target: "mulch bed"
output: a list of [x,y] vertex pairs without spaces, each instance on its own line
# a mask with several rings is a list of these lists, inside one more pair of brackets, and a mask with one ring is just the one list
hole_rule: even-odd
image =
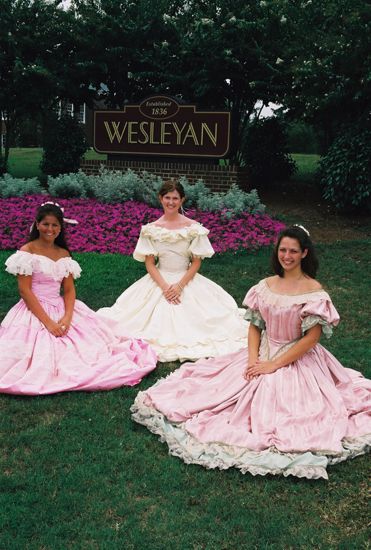
[[310,232],[314,242],[330,243],[345,240],[354,240],[371,238],[371,214],[364,213],[340,214],[335,211],[333,207],[322,198],[319,189],[313,184],[297,183],[293,182],[281,187],[273,186],[269,189],[258,189],[260,198],[267,208],[267,213],[288,223],[297,223],[305,226]]

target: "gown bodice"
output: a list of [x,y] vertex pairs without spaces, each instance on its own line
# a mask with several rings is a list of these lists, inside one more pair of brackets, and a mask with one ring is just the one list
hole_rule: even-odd
[[157,266],[161,271],[172,272],[178,272],[187,270],[190,262],[190,256],[188,251],[189,247],[189,243],[188,239],[183,239],[170,244],[168,242],[156,241],[154,243],[156,247],[157,255]]
[[60,288],[63,279],[71,274],[76,278],[80,276],[81,269],[78,263],[70,257],[62,258],[56,261],[52,260],[48,257],[23,251],[18,251],[6,260],[6,271],[14,275],[32,275],[32,290],[39,300],[44,301],[54,302],[60,299]]
[[246,319],[265,331],[269,342],[275,346],[280,346],[291,343],[297,340],[310,328],[319,323],[325,336],[329,337],[332,333],[332,326],[336,326],[339,321],[339,316],[327,292],[322,289],[297,295],[286,295],[275,293],[270,289],[265,279],[250,289],[243,302],[247,307]]
[[35,295],[42,301],[47,300],[53,302],[60,297],[61,281],[56,281],[51,277],[41,272],[37,273],[34,273],[32,277],[32,290]]
[[157,267],[162,271],[172,273],[176,273],[188,270],[191,257],[199,257],[203,258],[212,256],[214,252],[207,235],[209,231],[198,223],[194,223],[189,226],[178,229],[169,229],[158,226],[154,224],[148,224],[142,227],[139,239],[133,254],[134,258],[139,261],[145,261],[145,256],[152,255],[157,258]]

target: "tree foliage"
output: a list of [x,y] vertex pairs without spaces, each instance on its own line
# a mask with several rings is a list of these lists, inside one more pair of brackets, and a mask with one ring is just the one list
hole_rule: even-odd
[[290,110],[290,115],[295,118],[304,118],[318,128],[323,138],[322,150],[326,150],[345,124],[351,124],[358,121],[367,113],[371,89],[371,57],[368,38],[371,34],[371,4],[360,0],[323,0],[319,2],[312,0],[295,0],[287,4],[285,9],[289,34],[284,63],[290,76],[291,82],[281,100]]
[[242,161],[249,171],[250,182],[254,186],[271,184],[275,182],[280,182],[289,179],[296,169],[295,163],[289,154],[287,143],[287,132],[284,122],[278,118],[268,118],[261,120],[256,120],[249,126],[242,144]]
[[67,21],[71,19],[67,13],[60,7],[61,1],[47,2],[40,0],[0,0],[1,23],[0,28],[0,113],[5,124],[6,134],[5,153],[3,159],[3,169],[6,168],[10,144],[16,124],[20,124],[23,117],[35,114],[48,107],[59,95],[63,63],[69,64],[66,55],[68,28]]
[[280,55],[286,34],[285,21],[275,9],[267,10],[263,2],[247,2],[243,0],[206,1],[200,0],[160,0],[155,3],[149,0],[130,1],[94,0],[76,0],[74,4],[77,12],[87,25],[86,35],[96,37],[96,46],[91,57],[95,59],[96,74],[95,86],[104,81],[105,87],[101,94],[111,106],[122,107],[125,102],[137,101],[152,93],[166,93],[188,102],[195,102],[201,107],[231,110],[233,133],[230,155],[232,159],[239,159],[240,153],[239,146],[258,99],[266,104],[270,101],[277,101],[282,96],[286,77],[280,66]]
[[334,204],[338,210],[371,210],[371,131],[370,120],[366,120],[357,125],[345,126],[331,145],[327,153],[320,161],[320,176],[324,197]]
[[79,170],[81,158],[88,149],[88,144],[83,129],[76,119],[68,115],[64,115],[59,118],[56,116],[51,116],[45,130],[43,157],[40,166],[44,173],[54,176],[60,174],[76,172]]
[[24,116],[47,110],[60,97],[92,105],[93,99],[102,99],[109,107],[120,108],[126,103],[140,100],[155,93],[165,93],[186,102],[194,102],[202,108],[231,110],[232,116],[231,160],[243,162],[245,145],[250,126],[255,124],[257,101],[279,103],[288,118],[295,120],[305,119],[323,136],[322,151],[326,151],[345,126],[358,126],[366,110],[371,90],[369,39],[371,29],[370,4],[360,0],[165,0],[73,0],[69,9],[62,9],[61,0],[0,0],[0,112],[5,119],[8,146],[15,127]]

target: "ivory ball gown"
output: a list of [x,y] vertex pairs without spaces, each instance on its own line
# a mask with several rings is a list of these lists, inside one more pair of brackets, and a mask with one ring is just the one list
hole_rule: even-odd
[[[124,330],[149,342],[157,353],[160,361],[193,360],[203,357],[211,357],[223,355],[247,346],[247,323],[243,318],[244,310],[239,310],[235,301],[222,287],[198,273],[185,287],[181,295],[181,303],[177,305],[169,304],[164,297],[161,289],[148,274],[143,277],[124,291],[113,306],[99,309],[97,313],[103,317],[117,322],[115,332],[119,326]],[[213,256],[214,251],[207,236],[209,231],[198,223],[179,229],[167,229],[152,223],[143,226],[133,255],[136,260],[144,262],[147,255],[154,255],[157,259],[157,267],[166,281],[171,284],[179,281],[189,267],[192,256],[204,258]]]
[[[149,345],[143,341],[123,336],[119,338],[113,336],[110,327],[81,301],[76,299],[71,326],[64,337],[54,337],[27,307],[22,298],[7,314],[0,326],[0,393],[33,395],[82,390],[88,391],[107,390],[124,385],[134,385],[140,382],[142,378],[156,367],[156,355]],[[16,275],[32,275],[32,289],[43,308],[52,320],[57,321],[64,315],[64,300],[60,295],[61,281],[70,274],[75,278],[80,276],[81,269],[77,262],[71,258],[64,258],[54,261],[47,257],[23,251],[18,251],[6,260],[7,272]]]
[[[326,466],[366,452],[371,444],[371,382],[356,371],[342,366],[333,355],[318,343],[298,360],[274,372],[247,381],[243,376],[247,365],[247,349],[217,358],[183,364],[179,369],[144,392],[139,392],[132,409],[134,420],[144,425],[168,444],[170,453],[189,463],[199,464],[207,468],[239,468],[243,473],[262,474],[279,474],[310,478],[327,478]],[[319,323],[325,336],[329,337],[339,318],[328,294],[323,290],[297,295],[283,295],[273,292],[265,279],[249,291],[245,299],[248,320],[263,330],[259,356],[264,360],[285,352],[310,328]]]

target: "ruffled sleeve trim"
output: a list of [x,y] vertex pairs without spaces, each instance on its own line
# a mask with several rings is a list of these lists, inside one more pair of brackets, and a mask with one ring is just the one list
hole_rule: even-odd
[[214,255],[214,251],[207,236],[210,231],[198,223],[194,223],[189,226],[177,229],[169,229],[152,224],[148,224],[143,226],[135,249],[133,255],[134,259],[138,261],[144,262],[146,256],[152,255],[158,257],[158,252],[156,249],[156,241],[161,242],[174,243],[184,239],[190,240],[189,253],[194,257],[206,258]]
[[331,338],[333,331],[333,327],[337,326],[340,319],[339,315],[332,302],[328,294],[323,291],[323,295],[319,300],[306,303],[303,307],[300,314],[302,323],[301,328],[303,334],[311,328],[318,324],[321,324],[322,333],[327,338]]
[[70,257],[65,257],[55,261],[45,256],[30,253],[26,251],[18,251],[9,257],[5,263],[7,272],[14,275],[22,275],[31,276],[35,272],[41,272],[52,277],[53,279],[58,280],[67,277],[71,274],[75,279],[80,277],[81,273],[81,268],[77,262]]
[[143,262],[145,261],[146,256],[150,256],[152,255],[156,257],[158,256],[158,252],[156,250],[150,237],[143,235],[143,230],[142,230],[134,251],[133,254],[133,258],[138,261]]
[[[65,257],[67,258],[63,258],[58,262],[57,263],[61,264],[63,271],[64,269],[64,273],[63,277],[67,277],[71,274],[75,280],[81,276],[81,268],[77,261],[69,257]],[[60,267],[58,264],[58,268]]]
[[7,272],[15,276],[20,275],[24,275],[28,276],[32,275],[33,271],[33,259],[32,254],[22,251],[18,251],[11,255],[5,262]]
[[186,227],[175,229],[170,229],[159,226],[155,224],[147,224],[142,227],[140,237],[146,237],[152,240],[157,240],[163,242],[169,242],[173,243],[185,238],[189,238],[193,239],[199,236],[207,236],[210,231],[197,222],[196,222]]
[[260,281],[259,283],[250,288],[245,297],[243,301],[243,305],[252,310],[259,310],[259,296],[261,292],[263,281]]
[[244,316],[244,319],[248,321],[255,326],[264,331],[266,327],[265,322],[262,317],[259,311],[255,310],[252,309],[248,307]]
[[193,257],[197,257],[203,259],[212,257],[215,253],[213,248],[206,234],[198,235],[192,239],[188,251]]
[[321,325],[322,332],[325,337],[329,339],[333,333],[333,329],[332,325],[317,315],[309,315],[303,319],[301,326],[301,331],[303,335],[310,329],[319,324]]

